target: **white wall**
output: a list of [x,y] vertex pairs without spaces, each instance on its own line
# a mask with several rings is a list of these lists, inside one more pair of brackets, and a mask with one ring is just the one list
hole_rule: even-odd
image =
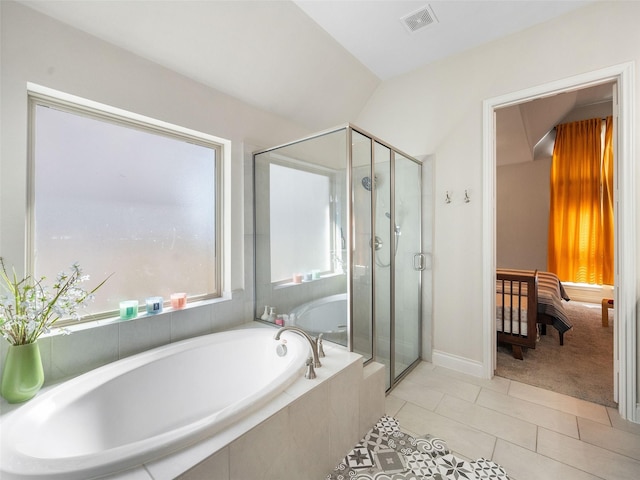
[[[433,349],[474,364],[483,361],[482,328],[482,179],[482,101],[579,74],[631,61],[640,64],[640,30],[636,27],[640,14],[640,2],[605,2],[586,7],[560,18],[386,82],[380,86],[357,120],[357,124],[413,155],[433,154],[435,179],[434,282]],[[471,204],[461,204],[458,200],[467,188],[471,194]],[[446,190],[453,192],[453,204],[444,204]],[[638,144],[640,132],[636,132],[634,142]],[[637,94],[634,108],[639,111]]]
[[[242,147],[244,141],[266,147],[307,135],[309,131],[282,119],[252,107],[200,84],[13,2],[2,1],[2,151],[2,221],[0,233],[1,251],[8,264],[22,265],[25,247],[25,211],[27,123],[26,83],[30,82],[231,140],[233,144],[229,189],[233,219],[239,219],[231,224],[231,245],[241,245],[243,208]],[[231,270],[231,284],[225,287],[229,290],[243,287],[243,253],[240,247],[232,251]]]
[[[310,134],[308,130],[216,91],[13,2],[1,1],[1,90],[0,227],[0,253],[8,266],[14,265],[19,273],[25,264],[26,243],[27,127],[27,81],[88,99],[231,140],[231,160],[225,186],[225,203],[230,208],[225,241],[229,251],[227,283],[223,286],[228,297],[233,290],[233,300],[175,313],[162,314],[155,318],[112,324],[63,336],[43,339],[41,345],[47,380],[73,375],[139,351],[184,338],[222,329],[252,318],[251,281],[244,278],[252,272],[252,256],[245,257],[252,247],[244,245],[253,233],[251,218],[245,218],[245,191],[251,185],[245,177],[245,168],[250,165],[250,149],[280,144]],[[0,343],[0,369],[5,356],[6,342]]]
[[547,270],[548,223],[549,213],[549,183],[551,159],[549,158],[498,167],[496,173],[496,267]]

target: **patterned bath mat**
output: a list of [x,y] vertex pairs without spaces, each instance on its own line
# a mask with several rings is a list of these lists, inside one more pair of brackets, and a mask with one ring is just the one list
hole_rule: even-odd
[[470,463],[451,454],[444,440],[428,435],[418,438],[408,435],[400,430],[399,422],[392,417],[384,416],[345,457],[325,480],[458,480],[462,479],[473,480],[510,480],[502,467],[484,458]]

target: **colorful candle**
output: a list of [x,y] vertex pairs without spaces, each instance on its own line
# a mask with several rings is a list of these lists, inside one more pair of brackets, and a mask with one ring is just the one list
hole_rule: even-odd
[[180,309],[185,307],[186,305],[187,294],[185,293],[175,293],[171,294],[171,304],[172,308],[176,309]]
[[146,300],[146,308],[147,314],[154,314],[161,313],[163,309],[163,298],[158,296],[153,297],[148,297]]
[[126,320],[136,318],[138,314],[138,300],[129,300],[127,301],[123,301],[119,303],[120,311],[120,318]]

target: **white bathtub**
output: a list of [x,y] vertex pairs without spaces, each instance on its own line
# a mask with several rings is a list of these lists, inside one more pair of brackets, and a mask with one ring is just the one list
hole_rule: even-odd
[[125,469],[168,454],[214,434],[267,402],[302,375],[310,345],[301,337],[285,331],[288,353],[283,357],[276,356],[275,330],[259,328],[238,330],[199,337],[155,349],[109,364],[66,382],[45,392],[3,417],[0,429],[2,437],[0,479],[88,479]]
[[347,324],[348,320],[347,311],[347,293],[342,293],[321,298],[301,305],[293,309],[289,314],[294,314],[293,324],[303,329],[312,335],[316,336],[322,332],[324,338],[338,344],[346,345],[347,341]]

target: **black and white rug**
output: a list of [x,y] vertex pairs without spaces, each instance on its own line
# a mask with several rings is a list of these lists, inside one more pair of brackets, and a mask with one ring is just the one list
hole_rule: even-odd
[[401,431],[398,420],[385,415],[346,456],[325,480],[458,480],[462,479],[475,480],[510,480],[503,468],[492,461],[481,459],[471,462],[458,458],[450,453],[445,442],[441,439],[428,435],[419,438],[415,438]]

